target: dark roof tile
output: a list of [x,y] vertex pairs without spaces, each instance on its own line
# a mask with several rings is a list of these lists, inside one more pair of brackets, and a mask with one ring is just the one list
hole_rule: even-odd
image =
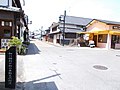
[[[80,17],[70,16],[66,16],[65,19],[65,23],[69,24],[73,24],[78,25],[85,26],[93,20],[94,19]],[[60,16],[63,18],[63,15]]]

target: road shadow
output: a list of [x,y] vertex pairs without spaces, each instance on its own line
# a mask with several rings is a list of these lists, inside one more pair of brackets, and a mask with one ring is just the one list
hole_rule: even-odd
[[54,81],[47,82],[43,82],[41,81],[47,79],[51,78],[59,76],[58,77],[62,74],[56,74],[54,75],[53,75],[41,78],[41,79],[34,80],[27,82],[17,82],[16,84],[16,88],[14,89],[5,88],[5,82],[0,82],[0,90],[58,90],[58,89]]
[[55,82],[51,81],[52,82],[32,82],[26,83],[25,89],[23,90],[58,90],[57,86],[56,86]]
[[42,82],[42,80],[48,79],[54,77],[61,75],[62,74],[57,74],[49,76],[43,78],[31,81],[25,83],[25,89],[23,90],[30,90],[28,89],[33,90],[58,90],[58,89],[54,81],[48,82]]
[[30,45],[28,47],[27,55],[37,54],[41,54],[39,53],[41,52],[34,43],[30,43]]
[[0,90],[24,90],[24,83],[22,82],[17,82],[16,84],[16,88],[15,89],[5,88],[5,82],[0,82]]

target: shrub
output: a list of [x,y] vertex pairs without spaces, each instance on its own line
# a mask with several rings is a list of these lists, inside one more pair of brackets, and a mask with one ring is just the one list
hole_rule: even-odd
[[11,40],[9,41],[9,45],[12,46],[17,46],[18,48],[19,45],[23,45],[22,44],[21,40],[14,36],[13,36]]
[[20,47],[22,44],[21,40],[14,36],[13,36],[11,40],[10,39],[9,44],[10,48],[12,46],[16,46],[18,54],[19,52]]
[[27,48],[28,47],[24,46],[24,44],[23,44],[20,49],[20,53],[18,54],[22,55],[26,55],[27,53]]

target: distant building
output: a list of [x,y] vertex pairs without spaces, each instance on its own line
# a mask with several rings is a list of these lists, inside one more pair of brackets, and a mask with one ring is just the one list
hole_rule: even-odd
[[[87,18],[78,17],[70,16],[66,16],[65,19],[65,34],[64,32],[65,38],[64,43],[65,45],[69,45],[71,41],[79,37],[79,33],[78,35],[79,32],[84,32],[86,29],[86,25],[90,23],[92,20],[93,19]],[[54,43],[55,45],[57,43],[62,44],[63,42],[63,32],[62,34],[63,30],[63,22],[61,22],[55,23],[55,22],[50,26],[49,41]],[[63,15],[60,16],[63,18]]]
[[119,48],[120,50],[120,22],[111,21],[105,20],[93,19],[87,26],[86,35],[88,32],[89,36],[89,40],[94,40],[95,44],[96,47],[109,49],[114,48],[112,49],[117,49]]
[[[120,48],[120,22],[118,22],[106,20],[93,19],[78,17],[70,16],[66,16],[65,18],[65,29],[64,33],[65,37],[64,43],[65,45],[69,45],[73,40],[80,40],[78,41],[80,42],[76,41],[77,43],[76,44],[80,43],[79,44],[79,46],[89,46],[89,41],[92,40],[94,41],[96,47],[109,49],[113,48],[114,49]],[[46,39],[50,42],[54,42],[52,43],[56,44],[58,43],[62,45],[63,41],[63,25],[64,23],[62,22],[60,22],[56,23],[54,21],[50,27],[50,33],[48,35],[48,39]]]

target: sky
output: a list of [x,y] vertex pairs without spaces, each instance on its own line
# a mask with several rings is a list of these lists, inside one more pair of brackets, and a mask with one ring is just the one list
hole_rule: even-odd
[[100,19],[113,21],[117,21],[120,22],[120,0],[25,0],[25,6],[23,6],[23,9],[28,16],[29,17],[29,21],[32,21],[32,24],[28,24],[30,25],[28,26],[30,31],[38,30],[42,27],[43,30],[48,29],[53,22],[58,22],[59,20],[59,16],[64,14],[65,9],[68,16],[74,16],[87,18]]

